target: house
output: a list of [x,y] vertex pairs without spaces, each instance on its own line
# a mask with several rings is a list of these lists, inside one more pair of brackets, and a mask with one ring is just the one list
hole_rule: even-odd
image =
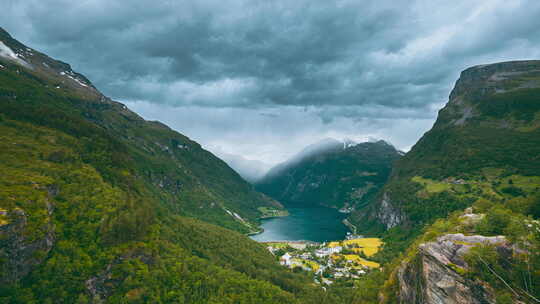
[[288,252],[284,254],[280,259],[280,263],[281,265],[290,266],[291,264],[291,258],[292,258],[290,254]]
[[348,240],[351,240],[363,238],[365,237],[362,235],[351,234],[349,231],[346,236],[347,241]]
[[315,255],[318,257],[323,257],[331,255],[337,253],[341,252],[343,248],[342,246],[337,246],[335,247],[326,247],[315,251]]

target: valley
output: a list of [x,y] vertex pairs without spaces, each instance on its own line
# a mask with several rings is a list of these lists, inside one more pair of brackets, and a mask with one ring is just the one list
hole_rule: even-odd
[[475,66],[463,71],[432,128],[405,154],[381,139],[358,143],[328,139],[315,143],[272,169],[253,185],[197,142],[159,122],[146,120],[122,104],[103,95],[86,77],[72,70],[71,66],[25,46],[0,27],[0,303],[59,303],[100,304],[104,303],[285,304],[394,304],[479,304],[540,303],[540,61],[514,61]]

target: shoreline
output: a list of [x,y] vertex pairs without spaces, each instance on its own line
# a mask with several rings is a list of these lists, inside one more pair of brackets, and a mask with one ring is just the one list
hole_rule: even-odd
[[245,235],[247,236],[252,236],[260,234],[264,232],[264,228],[260,228],[260,230],[259,231],[255,231],[249,232]]
[[350,231],[352,234],[356,234],[357,233],[357,229],[355,225],[354,225],[348,221],[348,218],[345,218],[342,222]]

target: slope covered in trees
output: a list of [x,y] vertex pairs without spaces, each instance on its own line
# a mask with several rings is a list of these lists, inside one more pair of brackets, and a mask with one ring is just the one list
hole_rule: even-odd
[[389,181],[378,194],[378,198],[365,208],[351,215],[354,222],[367,230],[384,233],[385,249],[375,258],[385,264],[383,273],[370,275],[364,278],[365,284],[379,288],[379,292],[367,293],[361,290],[356,291],[364,303],[537,303],[540,296],[538,287],[540,263],[540,212],[540,61],[520,61],[478,66],[463,71],[450,96],[450,101],[440,112],[435,124],[404,157],[396,163]]
[[379,224],[386,230],[397,226],[408,227],[431,223],[434,219],[444,217],[453,211],[467,207],[480,198],[500,201],[505,199],[505,194],[532,195],[538,191],[538,178],[540,174],[540,61],[520,61],[478,66],[463,71],[452,92],[448,103],[440,112],[435,124],[402,159],[396,163],[389,181],[373,205],[355,214],[353,218],[356,222],[368,225]]
[[393,162],[400,158],[401,154],[391,145],[383,141],[356,144],[340,142],[336,140],[327,140],[318,144],[312,145],[290,160],[273,168],[264,178],[256,184],[256,188],[286,204],[307,206],[320,205],[338,208],[343,208],[348,212],[362,207],[370,201],[386,181],[390,173]]
[[293,273],[280,267],[264,247],[229,229],[245,232],[255,229],[260,206],[281,207],[276,203],[256,192],[225,164],[194,142],[159,123],[145,121],[124,106],[101,95],[85,77],[72,71],[68,65],[54,60],[22,45],[2,31],[0,39],[18,57],[0,56],[0,275],[0,302],[5,303],[142,303],[273,303],[318,302],[328,297],[303,274]]

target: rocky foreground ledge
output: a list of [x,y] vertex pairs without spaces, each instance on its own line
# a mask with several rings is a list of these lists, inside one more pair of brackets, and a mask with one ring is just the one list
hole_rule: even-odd
[[398,277],[400,289],[400,303],[434,303],[449,304],[458,303],[462,304],[469,303],[495,303],[494,293],[488,285],[478,280],[471,281],[462,274],[467,270],[468,266],[464,258],[472,247],[483,244],[489,244],[495,246],[496,250],[502,252],[512,253],[513,249],[504,236],[497,236],[489,237],[478,235],[448,234],[440,237],[435,241],[419,245],[418,253],[413,260],[403,264],[398,271]]

